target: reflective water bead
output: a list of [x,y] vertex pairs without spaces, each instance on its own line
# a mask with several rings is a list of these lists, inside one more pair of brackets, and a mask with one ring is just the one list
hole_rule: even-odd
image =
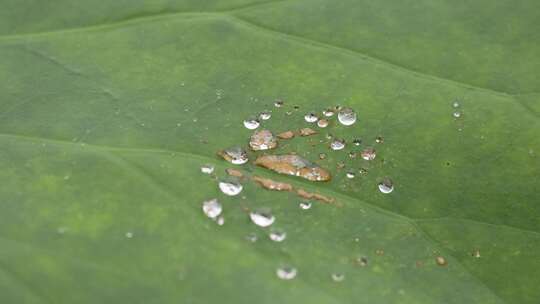
[[219,216],[222,212],[222,206],[217,199],[212,199],[203,202],[202,207],[204,213],[207,217],[211,218],[215,218]]
[[210,164],[206,164],[202,166],[201,167],[200,169],[202,173],[207,174],[212,174],[214,171],[214,165]]
[[220,181],[219,183],[219,187],[221,191],[225,194],[229,196],[233,196],[237,195],[242,191],[243,187],[240,183],[233,181]]
[[262,227],[267,227],[273,224],[275,220],[275,218],[271,213],[269,209],[263,208],[261,208],[254,211],[250,212],[250,218],[255,225]]
[[304,117],[305,121],[309,123],[313,123],[318,121],[318,119],[319,119],[315,113],[311,112],[309,113],[307,113]]
[[378,187],[381,193],[387,194],[392,192],[394,189],[393,182],[388,178],[386,178],[378,184]]
[[350,108],[346,107],[341,109],[338,113],[338,121],[343,125],[348,126],[352,125],[356,122],[357,118],[357,116],[355,112]]
[[335,139],[331,142],[330,146],[332,150],[343,150],[341,149],[345,148],[345,141],[342,139]]
[[259,127],[260,126],[260,122],[257,119],[253,118],[249,118],[245,120],[244,119],[243,125],[248,129],[253,130]]
[[289,266],[284,266],[276,269],[276,273],[277,277],[283,280],[291,280],[295,278],[298,272],[296,268]]

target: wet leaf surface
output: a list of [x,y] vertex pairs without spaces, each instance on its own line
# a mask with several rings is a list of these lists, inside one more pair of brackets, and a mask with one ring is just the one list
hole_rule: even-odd
[[[318,303],[537,303],[540,293],[540,210],[538,186],[540,173],[539,70],[538,2],[480,1],[470,4],[447,1],[349,1],[309,0],[261,1],[112,1],[21,1],[0,1],[0,182],[0,303]],[[262,153],[297,154],[332,172],[332,181],[322,183],[276,174],[251,163]],[[310,127],[318,134],[281,140],[275,151],[248,151],[250,163],[232,165],[217,154],[234,159],[223,151],[236,145],[247,151],[252,131],[243,125],[251,116],[274,134]],[[234,196],[223,195],[218,185],[230,168],[290,185],[296,191],[269,191],[254,182],[241,181],[242,191]],[[286,239],[278,243],[268,238],[268,229],[254,225],[249,214],[262,208],[275,217],[270,225],[286,231]],[[337,104],[356,111],[354,125],[339,124]],[[304,119],[312,111],[330,122],[324,129]],[[334,138],[346,141],[343,150],[329,149]],[[215,204],[203,203],[218,198],[222,211]],[[327,204],[313,195],[333,199]],[[312,196],[299,197],[298,188]],[[271,109],[271,118],[261,114]]]

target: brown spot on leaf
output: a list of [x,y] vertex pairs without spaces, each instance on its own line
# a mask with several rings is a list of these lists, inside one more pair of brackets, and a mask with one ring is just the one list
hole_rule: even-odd
[[328,197],[318,193],[315,193],[309,192],[303,189],[297,189],[296,192],[300,197],[307,199],[313,199],[324,202],[325,203],[331,203],[329,204],[335,203],[335,199],[331,197]]
[[278,138],[283,139],[290,139],[294,137],[295,136],[294,132],[289,130],[290,131],[286,131],[281,133],[277,135]]
[[299,176],[312,181],[327,181],[331,179],[331,174],[326,170],[311,162],[296,155],[267,155],[259,156],[255,161],[256,165],[266,168],[281,174]]
[[270,179],[257,176],[253,176],[252,179],[255,182],[260,185],[264,188],[271,190],[282,191],[292,191],[293,189],[292,185],[285,183],[280,182]]
[[298,132],[300,136],[308,136],[312,135],[317,134],[317,131],[314,130],[310,128],[303,128],[298,131]]
[[244,175],[241,171],[236,169],[229,168],[225,170],[228,175],[240,178],[242,178]]

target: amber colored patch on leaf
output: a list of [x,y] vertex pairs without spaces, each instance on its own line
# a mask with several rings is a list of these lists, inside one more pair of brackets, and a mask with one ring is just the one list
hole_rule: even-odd
[[271,190],[282,191],[292,191],[293,189],[292,185],[285,183],[280,182],[270,179],[257,176],[253,176],[252,179],[254,181],[260,185],[264,188]]
[[242,171],[236,169],[229,168],[225,170],[228,175],[241,178],[245,175],[241,172]]

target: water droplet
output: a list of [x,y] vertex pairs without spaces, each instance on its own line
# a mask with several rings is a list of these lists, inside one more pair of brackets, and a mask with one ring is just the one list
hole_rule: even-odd
[[356,152],[352,151],[350,152],[349,152],[348,156],[351,158],[356,158],[357,154]]
[[243,123],[246,128],[250,130],[253,130],[259,127],[260,126],[260,122],[257,119],[253,118],[249,118],[245,120],[244,121]]
[[377,249],[375,252],[375,254],[379,256],[383,256],[384,254],[384,250],[382,249]]
[[368,265],[368,261],[367,257],[363,256],[361,257],[357,257],[354,262],[355,262],[355,264],[359,266],[364,267]]
[[455,111],[454,113],[453,111],[453,117],[456,118],[460,118],[462,115],[463,114],[459,111]]
[[276,100],[274,104],[275,107],[279,108],[283,107],[284,103],[282,100]]
[[126,232],[125,237],[128,238],[133,238],[134,234],[135,233],[130,232]]
[[240,147],[236,146],[234,146],[218,152],[218,156],[219,155],[226,160],[233,164],[240,165],[244,164],[248,161],[248,157],[247,152]]
[[317,123],[318,127],[322,128],[326,128],[329,124],[328,120],[324,119],[320,119]]
[[273,149],[273,148],[277,147],[277,140],[275,136],[273,135],[271,131],[267,130],[259,130],[254,132],[252,136],[251,135],[249,144],[252,150],[256,151]]
[[258,239],[257,235],[255,233],[251,233],[249,234],[244,238],[248,241],[253,243],[257,241]]
[[460,103],[458,101],[454,101],[452,105],[455,109],[456,108],[460,107]]
[[324,110],[323,111],[323,115],[326,117],[330,117],[334,115],[335,114],[334,110],[333,110],[329,108]]
[[267,227],[273,224],[275,220],[275,218],[271,213],[269,209],[265,208],[261,208],[254,211],[250,212],[250,218],[252,222],[261,227]]
[[283,266],[278,268],[277,267],[276,273],[277,277],[283,280],[291,280],[295,278],[297,274],[297,269],[293,267],[289,266]]
[[357,116],[355,112],[350,108],[346,107],[341,109],[338,113],[338,119],[341,124],[347,126],[353,125],[356,121],[357,120]]
[[319,155],[319,159],[322,159],[320,160],[325,159],[326,159],[327,155],[326,153],[320,153]]
[[475,251],[474,249],[471,255],[476,258],[480,258],[481,257],[479,249],[475,249]]
[[355,173],[350,171],[346,173],[346,177],[350,179],[354,178],[355,177]]
[[299,207],[303,210],[307,210],[311,208],[312,207],[312,203],[307,201],[302,201],[304,202],[300,202]]
[[282,230],[278,229],[273,229],[269,234],[269,238],[273,241],[277,242],[281,242],[285,240],[287,236],[286,232]]
[[219,226],[223,226],[225,222],[225,220],[223,216],[220,216],[216,218],[216,222]]
[[353,142],[354,145],[359,146],[361,145],[362,141],[361,139],[357,138],[358,139],[354,139]]
[[203,202],[202,207],[204,214],[208,217],[213,219],[214,218],[218,217],[222,212],[222,206],[217,199],[212,199]]
[[202,165],[200,169],[202,173],[207,174],[212,174],[214,171],[214,165],[210,164],[205,164],[203,165]]
[[330,146],[332,150],[341,150],[345,148],[345,140],[341,139],[335,139],[331,142]]
[[269,120],[271,117],[271,112],[269,111],[264,111],[259,114],[259,118],[262,120]]
[[243,187],[240,183],[230,180],[232,181],[220,181],[219,183],[219,187],[221,191],[225,194],[229,196],[233,196],[237,195],[242,191]]
[[305,121],[309,123],[313,123],[318,121],[319,118],[318,117],[314,112],[309,112],[311,113],[307,113],[304,117]]
[[365,160],[374,160],[376,156],[376,151],[372,148],[365,148],[361,153],[361,157]]
[[378,137],[377,136],[375,140],[376,142],[377,143],[383,143],[384,141],[383,137],[379,136]]
[[360,174],[364,175],[368,173],[368,170],[365,168],[360,168],[359,171]]
[[394,189],[393,182],[388,178],[386,178],[378,184],[378,187],[381,193],[387,194],[392,192]]
[[435,259],[437,265],[442,266],[446,266],[448,264],[447,260],[443,257],[441,256],[437,256]]
[[335,282],[341,282],[345,279],[345,275],[341,273],[333,273],[331,276],[332,280]]

